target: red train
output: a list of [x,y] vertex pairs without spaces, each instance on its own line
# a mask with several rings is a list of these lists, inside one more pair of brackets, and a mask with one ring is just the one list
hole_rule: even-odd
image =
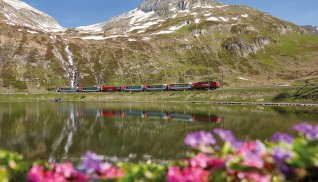
[[58,92],[134,92],[155,91],[168,91],[189,90],[199,90],[216,89],[221,87],[221,83],[214,81],[207,81],[203,82],[183,83],[181,85],[180,83],[174,84],[166,84],[140,85],[118,86],[111,86],[89,87],[81,87],[73,88],[67,87],[63,88],[61,87],[56,90]]

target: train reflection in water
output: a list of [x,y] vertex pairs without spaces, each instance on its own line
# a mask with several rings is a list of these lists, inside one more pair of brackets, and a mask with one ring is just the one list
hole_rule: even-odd
[[110,110],[102,110],[100,116],[105,117],[140,117],[146,119],[159,119],[168,120],[183,121],[194,122],[198,121],[207,122],[211,122],[220,123],[222,118],[218,116],[213,114],[194,114],[188,113],[168,112],[145,111],[131,110],[112,111]]
[[[84,108],[82,109],[77,109],[77,113],[76,116],[79,117],[93,117],[97,118],[101,117],[110,118],[116,118],[139,117],[145,119],[143,120],[152,119],[160,119],[165,120],[180,121],[195,122],[199,121],[204,122],[209,122],[220,123],[222,119],[218,116],[214,114],[194,114],[188,113],[174,112],[170,112],[160,111],[162,112],[154,111],[132,110],[129,109],[125,110],[126,109],[121,110],[103,109]],[[59,115],[63,114],[64,111],[59,110]]]

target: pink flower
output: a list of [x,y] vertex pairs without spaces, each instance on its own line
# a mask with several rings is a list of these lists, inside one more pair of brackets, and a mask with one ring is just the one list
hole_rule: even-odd
[[88,181],[88,177],[76,171],[73,167],[71,163],[66,163],[64,164],[53,164],[53,170],[51,170],[44,172],[43,167],[41,166],[33,166],[30,170],[28,174],[27,179],[32,182],[66,182],[67,180],[80,182],[84,182]]
[[251,152],[259,154],[266,152],[266,148],[264,144],[261,141],[257,140],[255,141],[250,141],[244,142],[243,146],[239,149],[238,153],[241,154],[247,152]]
[[245,155],[243,155],[243,164],[246,166],[254,167],[260,169],[264,167],[264,161],[262,157],[258,155],[256,155],[252,153],[245,153]]
[[33,166],[29,171],[27,177],[28,180],[34,182],[42,182],[46,181],[44,179],[44,174],[43,167],[41,166]]
[[181,172],[179,168],[179,167],[174,166],[169,169],[167,176],[167,181],[170,182],[208,182],[209,178],[209,172],[206,171],[200,168],[188,167],[184,168]]
[[44,175],[45,182],[67,182],[67,181],[64,176],[60,175],[62,174],[55,173],[52,171],[47,171]]
[[120,178],[124,176],[124,172],[120,169],[115,167],[112,167],[110,168],[101,175],[101,179],[116,179]]
[[56,173],[58,173],[62,175],[66,178],[71,178],[71,177],[76,175],[76,173],[77,173],[73,167],[74,166],[70,163],[65,163],[63,164],[54,164],[54,168]]
[[243,146],[239,149],[237,155],[239,155],[243,157],[243,164],[247,166],[258,168],[260,169],[264,167],[264,163],[263,156],[267,151],[265,145],[261,142],[257,140],[258,141],[252,141],[244,142]]
[[206,155],[202,153],[201,153],[189,160],[189,163],[191,167],[200,168],[204,169],[209,168],[218,169],[224,166],[225,161],[222,159],[215,158],[211,157],[209,157]]
[[82,174],[75,170],[72,164],[70,163],[65,163],[63,164],[54,164],[54,172],[59,174],[65,177],[66,179],[75,180],[78,182],[86,182],[88,179],[88,177]]
[[267,175],[263,175],[258,173],[254,173],[250,172],[250,173],[239,172],[238,174],[238,178],[242,180],[252,181],[259,182],[271,182],[271,176]]
[[169,169],[169,170],[167,174],[167,181],[170,182],[177,182],[181,181],[183,177],[182,173],[179,168],[180,167],[174,166],[170,168]]

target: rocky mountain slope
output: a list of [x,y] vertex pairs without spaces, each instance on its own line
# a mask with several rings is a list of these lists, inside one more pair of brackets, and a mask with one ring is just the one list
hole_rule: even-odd
[[[58,86],[88,86],[106,84],[113,84],[118,85],[187,82],[212,79],[220,80],[224,74],[224,84],[229,87],[239,86],[282,85],[315,81],[318,77],[318,64],[315,58],[318,54],[318,37],[306,29],[285,21],[280,20],[268,14],[246,6],[227,5],[211,0],[147,0],[136,9],[102,23],[89,26],[70,29],[62,29],[42,12],[43,18],[37,19],[31,17],[39,26],[28,26],[22,23],[9,23],[4,10],[0,11],[0,72],[0,87],[3,91],[22,90],[36,91]],[[50,21],[53,29],[44,29],[39,25]],[[0,0],[1,4],[9,0]]]
[[318,26],[306,25],[307,26],[302,26],[307,29],[313,33],[318,35]]

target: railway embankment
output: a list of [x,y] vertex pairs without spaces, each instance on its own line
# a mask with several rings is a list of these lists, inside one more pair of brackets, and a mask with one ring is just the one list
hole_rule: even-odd
[[215,104],[256,105],[291,106],[307,106],[318,107],[318,101],[316,98],[304,97],[299,97],[298,95],[300,87],[263,87],[261,88],[226,88],[214,90],[177,91],[157,92],[136,92],[96,93],[58,93],[54,92],[36,93],[0,93],[0,102],[57,102],[78,101],[91,102],[89,101],[116,102],[177,102]]

